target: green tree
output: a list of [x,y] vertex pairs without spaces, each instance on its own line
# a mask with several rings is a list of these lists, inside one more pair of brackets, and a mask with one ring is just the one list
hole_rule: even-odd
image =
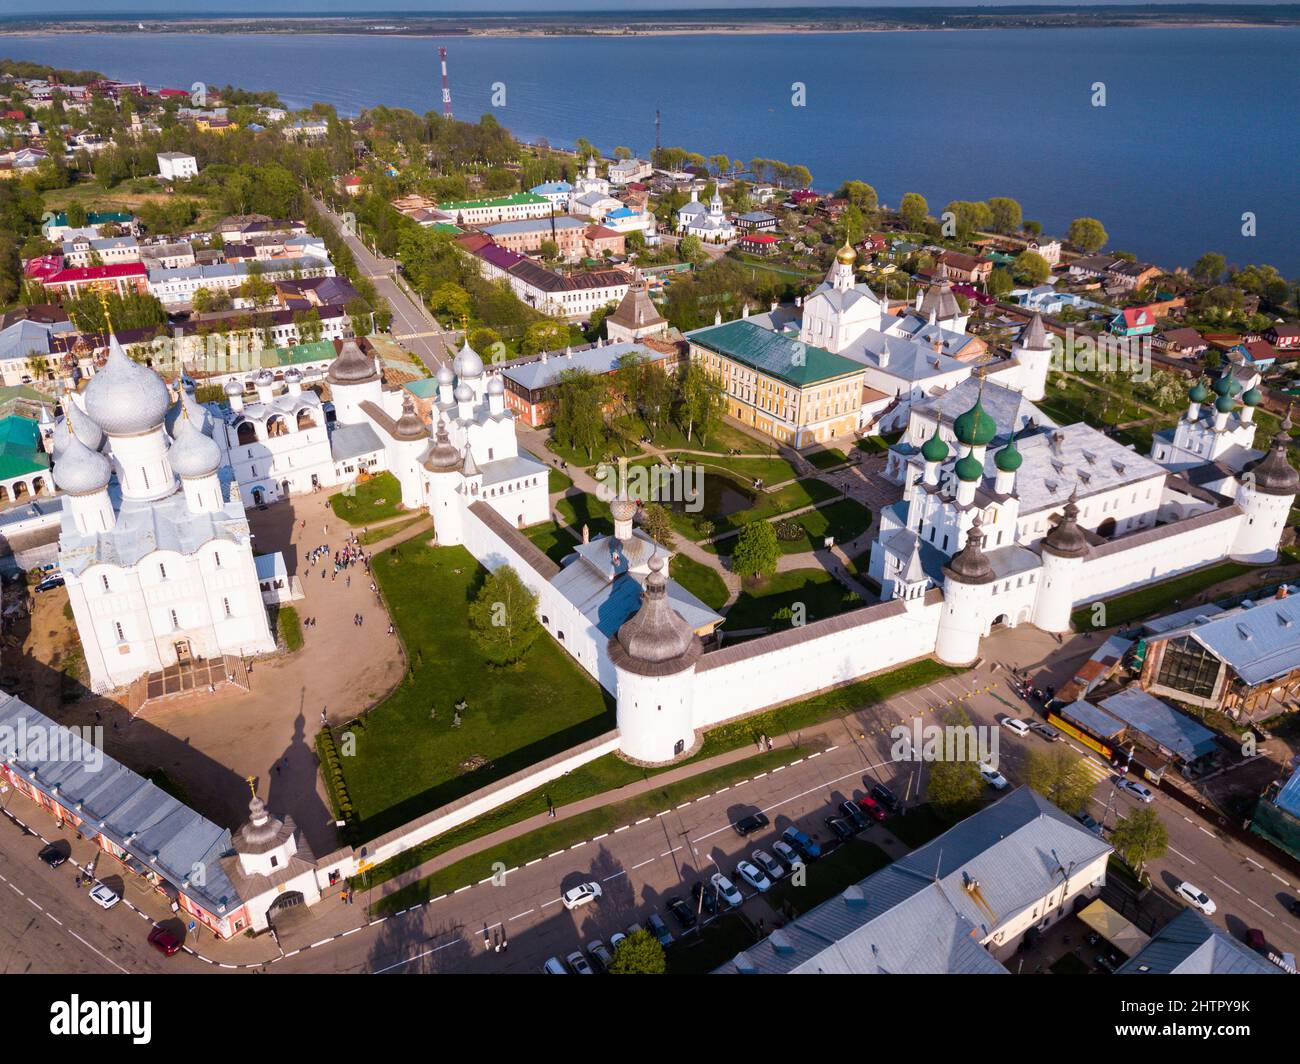
[[987,284],[988,294],[995,299],[1005,299],[1016,285],[1010,271],[1002,267],[997,267],[991,272]]
[[983,792],[983,781],[976,762],[966,759],[937,761],[931,766],[930,777],[927,786],[927,799],[939,817],[949,822],[955,822],[965,818],[977,809]]
[[675,537],[670,515],[666,507],[659,503],[648,503],[641,508],[640,513],[641,523],[644,531],[660,544],[670,550],[675,549]]
[[584,451],[589,459],[595,459],[597,450],[606,443],[605,404],[607,400],[607,387],[604,379],[582,369],[567,369],[560,374],[554,386],[555,400],[553,418],[555,439],[560,445]]
[[666,957],[662,945],[647,930],[643,929],[621,940],[614,952],[608,971],[613,975],[666,974]]
[[200,286],[193,294],[191,300],[191,306],[194,313],[203,314],[210,312],[213,308],[214,299],[213,292],[205,286]]
[[1217,284],[1226,269],[1226,259],[1222,254],[1215,252],[1207,252],[1200,257],[1193,267],[1192,274],[1197,280],[1209,285]]
[[559,248],[557,242],[550,239],[544,239],[539,246],[539,252],[543,259],[548,260],[556,260],[559,256]]
[[460,323],[472,314],[472,306],[469,294],[462,286],[452,281],[447,281],[435,287],[429,297],[429,304],[432,311],[451,323]]
[[739,533],[732,559],[732,568],[738,575],[755,579],[764,578],[775,572],[780,552],[775,530],[769,521],[758,520],[746,524]]
[[1043,228],[1041,222],[1034,220],[1026,220],[1023,224],[1024,231],[1034,236],[1038,236],[1042,234]]
[[1072,815],[1085,808],[1093,787],[1093,779],[1082,771],[1082,759],[1071,750],[1057,747],[1047,750],[1031,750],[1027,761],[1025,772],[1026,781],[1030,787],[1064,811]]
[[995,232],[1002,234],[1014,233],[1020,229],[1022,218],[1022,210],[1020,204],[1014,199],[1006,197],[993,197],[988,200],[987,204],[991,214],[990,228]]
[[697,432],[702,442],[707,442],[708,436],[720,425],[726,406],[725,396],[719,383],[696,362],[690,361],[680,373],[678,380],[679,401],[678,420],[689,442]]
[[1100,250],[1107,242],[1109,238],[1108,234],[1101,222],[1096,219],[1088,217],[1075,218],[1067,232],[1068,241],[1085,252],[1090,254]]
[[545,319],[531,324],[526,328],[521,347],[522,353],[526,355],[538,354],[544,351],[553,351],[563,347],[571,341],[570,330],[566,323],[550,319]]
[[908,230],[913,231],[923,230],[929,216],[929,210],[927,202],[924,197],[917,193],[908,192],[902,198],[899,209],[899,216]]
[[523,582],[512,566],[506,565],[489,574],[469,609],[469,624],[474,640],[489,661],[500,666],[512,664],[523,657],[542,631],[536,613],[538,598]]
[[269,305],[273,300],[275,291],[273,284],[265,278],[263,265],[256,261],[249,264],[249,270],[244,280],[239,287],[239,297],[252,304],[255,310]]
[[1033,251],[1027,250],[1020,253],[1015,260],[1013,268],[1016,277],[1030,284],[1036,285],[1044,283],[1050,277],[1051,271],[1050,264],[1039,254]]
[[876,210],[878,203],[876,190],[870,185],[860,180],[850,180],[844,182],[837,193],[837,197],[847,199],[854,206],[865,212],[872,212]]
[[1168,831],[1155,809],[1144,806],[1132,812],[1111,831],[1111,841],[1117,852],[1129,866],[1136,870],[1140,877],[1144,877],[1146,864],[1161,857],[1168,849]]
[[700,238],[692,235],[682,237],[678,248],[681,259],[695,266],[708,260]]

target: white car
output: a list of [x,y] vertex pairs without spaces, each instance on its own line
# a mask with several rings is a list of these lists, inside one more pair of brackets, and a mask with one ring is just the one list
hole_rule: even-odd
[[711,878],[711,882],[720,898],[731,908],[739,908],[743,903],[743,896],[731,881],[721,873],[715,873]]
[[615,932],[610,935],[609,946],[611,953],[616,952],[620,944],[629,936],[623,932]]
[[1128,792],[1134,797],[1144,803],[1152,803],[1155,797],[1152,791],[1143,785],[1134,781],[1123,778],[1117,778],[1116,784],[1119,788]]
[[1176,889],[1175,893],[1184,901],[1208,916],[1212,915],[1217,911],[1217,907],[1213,900],[1199,888],[1189,882],[1183,881]]
[[792,846],[783,840],[778,840],[771,844],[776,857],[785,863],[786,867],[793,869],[804,864],[802,857]]
[[570,974],[564,966],[562,962],[556,957],[552,957],[547,959],[541,969],[543,974],[550,974],[554,975],[561,974]]
[[978,767],[980,774],[987,784],[991,786],[996,790],[1000,791],[1008,787],[1009,783],[1005,777],[991,764],[981,762]]
[[563,903],[567,909],[573,910],[601,898],[602,890],[599,884],[594,881],[580,884],[565,892],[562,897]]
[[566,960],[569,966],[575,974],[595,974],[590,964],[584,955],[579,951],[575,951],[567,956]]
[[1030,727],[1025,721],[1008,717],[1004,717],[1001,721],[1002,726],[1019,736],[1023,737],[1030,733]]
[[765,892],[771,887],[771,882],[760,868],[748,861],[742,860],[737,863],[736,872],[737,876],[760,893]]
[[119,895],[103,883],[97,882],[88,895],[97,905],[106,910],[110,909],[121,900]]
[[761,868],[770,879],[775,881],[785,876],[785,867],[771,855],[762,849],[756,849],[751,854],[751,859],[754,864]]

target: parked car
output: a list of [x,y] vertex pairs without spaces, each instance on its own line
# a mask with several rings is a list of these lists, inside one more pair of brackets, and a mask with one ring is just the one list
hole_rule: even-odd
[[642,932],[645,929],[639,924],[634,922],[628,925],[626,929],[626,937],[631,937]]
[[711,878],[711,882],[721,899],[731,908],[739,908],[743,903],[743,896],[731,881],[721,873],[715,873]]
[[574,974],[596,974],[587,959],[581,951],[574,951],[567,956],[566,961],[570,968]]
[[1075,815],[1075,819],[1086,828],[1100,837],[1103,833],[1103,828],[1101,824],[1086,811],[1082,810]]
[[1034,732],[1048,742],[1059,742],[1062,738],[1061,733],[1056,729],[1050,725],[1039,721],[1030,721],[1028,727]]
[[1197,886],[1185,880],[1176,888],[1175,893],[1180,899],[1208,916],[1213,915],[1217,910],[1217,906],[1209,896]]
[[775,856],[784,863],[786,867],[792,869],[797,865],[801,865],[805,863],[802,855],[792,846],[784,840],[777,840],[772,845],[772,850]]
[[760,811],[741,818],[735,825],[736,832],[743,837],[762,829],[768,826],[770,822],[767,816]]
[[870,826],[870,822],[856,803],[850,800],[846,800],[840,803],[840,809],[845,819],[851,822],[857,831],[861,831]]
[[54,844],[50,844],[41,849],[38,854],[39,859],[53,869],[58,868],[69,859],[69,855],[61,848]]
[[89,893],[90,898],[98,905],[105,910],[110,909],[121,900],[117,893],[103,883],[97,882]]
[[1284,900],[1284,905],[1292,915],[1300,917],[1300,898],[1288,896]]
[[65,580],[62,575],[55,575],[46,578],[36,585],[35,592],[39,594],[64,586]]
[[656,913],[651,913],[647,919],[648,928],[651,933],[659,942],[662,946],[666,947],[674,941],[673,936],[663,919]]
[[609,947],[611,954],[616,953],[618,947],[628,936],[623,932],[615,932],[610,935],[609,943]]
[[818,859],[823,853],[820,845],[803,832],[794,826],[789,826],[782,834],[782,839],[797,850],[801,856],[810,861]]
[[1009,785],[1008,780],[989,763],[981,762],[979,765],[979,771],[984,781],[996,790],[1000,791],[1006,789]]
[[1107,955],[1101,954],[1096,959],[1097,966],[1103,971],[1109,974],[1113,974],[1116,970],[1117,966]]
[[861,814],[877,822],[882,822],[887,819],[886,809],[879,801],[872,797],[861,797],[856,803]]
[[544,963],[541,970],[543,974],[569,974],[563,963],[556,957],[550,957]]
[[1136,798],[1144,803],[1152,803],[1155,797],[1152,791],[1141,783],[1123,777],[1117,776],[1113,780],[1119,789],[1126,791]]
[[824,821],[830,831],[841,841],[846,841],[854,837],[856,833],[855,826],[844,818],[829,816]]
[[602,971],[607,971],[613,959],[611,952],[600,939],[596,939],[587,944],[587,951]]
[[155,927],[149,934],[147,938],[149,943],[166,957],[172,956],[180,950],[181,945],[178,939],[162,927]]
[[689,931],[696,926],[697,918],[694,909],[680,897],[671,897],[666,903],[668,909],[675,918],[683,930]]
[[602,890],[599,884],[593,881],[577,885],[564,893],[562,899],[566,909],[573,910],[597,900],[602,896]]
[[1000,721],[1001,725],[1021,737],[1027,736],[1030,731],[1029,725],[1025,721],[1007,716],[1003,716]]
[[736,872],[737,877],[759,892],[766,892],[771,886],[771,882],[763,871],[751,862],[743,859],[737,863]]
[[718,897],[716,889],[711,883],[703,882],[696,882],[692,887],[692,896],[696,903],[705,914],[711,916],[717,913],[718,907]]
[[755,849],[750,855],[752,862],[763,870],[770,879],[777,880],[785,875],[786,868],[770,854],[761,849]]
[[901,806],[901,801],[889,787],[882,783],[876,783],[871,786],[870,796],[883,806],[889,813],[897,813]]
[[1246,931],[1245,936],[1245,941],[1249,948],[1262,953],[1267,950],[1267,945],[1264,933],[1261,929],[1255,928],[1251,928]]

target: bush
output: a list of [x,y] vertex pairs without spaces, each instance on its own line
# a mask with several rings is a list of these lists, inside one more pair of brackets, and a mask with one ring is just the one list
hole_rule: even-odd
[[805,538],[805,529],[794,519],[784,519],[774,523],[775,532],[778,540],[788,542],[798,541]]

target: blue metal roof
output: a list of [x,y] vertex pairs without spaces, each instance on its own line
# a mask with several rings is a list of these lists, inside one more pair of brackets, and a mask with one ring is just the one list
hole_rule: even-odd
[[1053,711],[1065,719],[1077,723],[1096,736],[1106,739],[1113,738],[1121,734],[1124,728],[1124,723],[1115,717],[1086,701],[1079,700]]
[[1102,700],[1098,706],[1174,753],[1185,761],[1192,761],[1212,751],[1216,746],[1214,733],[1191,718],[1143,690],[1134,687]]
[[1300,667],[1300,603],[1286,597],[1272,599],[1215,618],[1190,630],[1193,637],[1227,663],[1247,685],[1257,685],[1287,674]]

